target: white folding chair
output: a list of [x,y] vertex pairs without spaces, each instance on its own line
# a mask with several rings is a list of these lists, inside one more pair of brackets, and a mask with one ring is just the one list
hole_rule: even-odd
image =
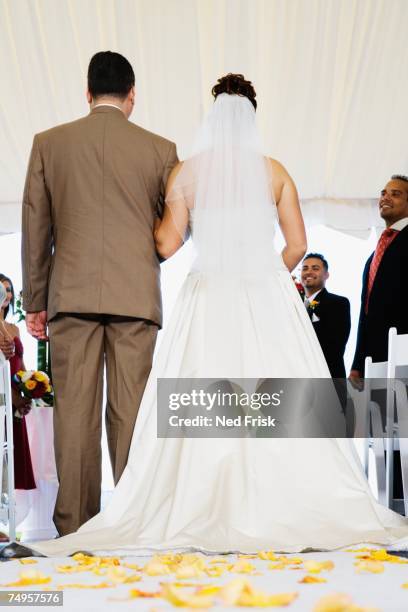
[[370,437],[371,439],[371,445],[374,455],[376,470],[376,477],[378,493],[378,500],[383,504],[387,504],[386,495],[386,473],[385,454],[384,433],[380,407],[372,398],[372,391],[387,389],[388,382],[387,378],[388,366],[388,362],[373,362],[371,357],[367,357],[365,361],[365,372],[364,389],[361,396],[363,401],[361,402],[364,412],[365,423],[364,432],[364,446],[363,465],[367,478],[369,475],[369,457]]
[[[406,385],[401,379],[406,377],[408,373],[408,334],[404,334],[398,335],[396,328],[390,328],[389,333],[387,378],[395,383],[387,388],[387,421],[386,428],[387,432],[386,443],[386,495],[387,505],[391,508],[393,499],[393,464],[394,436],[389,434],[394,430],[394,408],[397,407],[397,419],[400,424],[400,429],[402,433],[405,431],[405,425],[407,417],[408,403]],[[408,504],[408,438],[398,436],[400,451],[404,499],[405,511],[407,514]]]
[[[0,350],[0,522],[8,523],[10,541],[15,539],[15,503],[14,470],[13,435],[13,413],[12,404],[11,385],[10,364],[4,357],[3,353]],[[7,463],[7,490],[6,495],[3,489],[3,468],[5,459]]]

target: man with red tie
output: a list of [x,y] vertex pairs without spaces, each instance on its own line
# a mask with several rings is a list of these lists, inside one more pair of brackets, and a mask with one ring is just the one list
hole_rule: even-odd
[[356,350],[350,374],[350,380],[354,386],[359,387],[364,373],[364,363],[366,356],[371,356],[374,362],[386,361],[388,357],[388,332],[391,327],[396,327],[398,334],[408,334],[408,308],[405,296],[408,277],[408,176],[393,175],[382,191],[379,201],[379,211],[386,224],[386,228],[381,235],[374,253],[369,257],[364,268],[360,315],[358,329]]

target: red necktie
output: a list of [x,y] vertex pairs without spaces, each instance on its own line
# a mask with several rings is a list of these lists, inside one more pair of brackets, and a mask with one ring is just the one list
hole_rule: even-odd
[[369,269],[367,290],[365,306],[365,311],[367,314],[369,300],[371,292],[377,272],[384,254],[386,250],[390,244],[397,235],[398,231],[390,228],[386,228],[382,233],[379,240],[372,260]]

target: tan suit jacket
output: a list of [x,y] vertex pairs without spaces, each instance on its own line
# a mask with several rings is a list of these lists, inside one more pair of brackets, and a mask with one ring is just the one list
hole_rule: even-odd
[[84,118],[35,135],[24,191],[22,229],[23,288],[24,308],[29,312],[47,310],[49,321],[59,313],[88,313],[120,315],[148,319],[161,326],[162,318],[160,283],[160,268],[153,238],[154,220],[159,211],[169,173],[178,161],[175,144],[130,123],[120,109],[109,106],[99,106]]

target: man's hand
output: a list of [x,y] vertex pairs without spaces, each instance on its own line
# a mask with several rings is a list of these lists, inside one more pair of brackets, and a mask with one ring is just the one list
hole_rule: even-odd
[[14,342],[10,337],[3,335],[5,334],[0,333],[0,350],[4,355],[7,360],[14,356],[15,352],[15,347]]
[[360,391],[362,391],[364,387],[364,380],[360,371],[356,370],[351,370],[349,376],[349,380],[352,386],[356,389]]
[[27,313],[26,316],[26,325],[28,333],[38,340],[48,340],[47,331],[47,311],[39,311],[41,312]]

